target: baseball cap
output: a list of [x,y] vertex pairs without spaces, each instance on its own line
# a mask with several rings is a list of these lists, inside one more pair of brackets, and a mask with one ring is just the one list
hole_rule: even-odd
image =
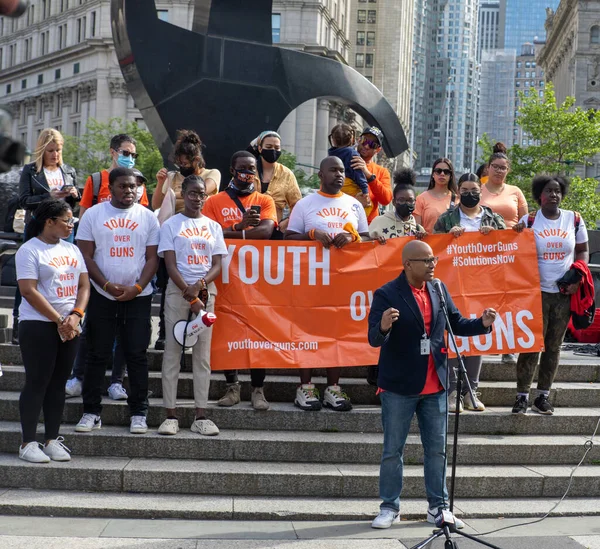
[[379,142],[381,146],[383,142],[383,133],[378,127],[372,126],[370,127],[366,127],[361,134],[361,136],[365,135],[366,134],[370,134],[376,137]]
[[147,179],[142,173],[140,170],[134,168],[133,171],[136,178],[141,178],[144,184],[148,183],[147,182]]

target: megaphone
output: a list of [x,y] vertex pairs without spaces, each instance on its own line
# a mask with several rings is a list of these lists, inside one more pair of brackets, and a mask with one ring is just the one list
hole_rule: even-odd
[[189,348],[194,346],[198,340],[199,335],[201,331],[212,326],[215,322],[217,318],[214,313],[208,312],[202,310],[199,316],[190,320],[183,320],[179,321],[174,325],[173,332],[175,339],[180,346],[187,348]]

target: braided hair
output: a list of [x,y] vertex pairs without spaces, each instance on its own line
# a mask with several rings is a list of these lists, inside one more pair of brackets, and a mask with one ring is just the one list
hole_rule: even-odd
[[25,235],[25,240],[29,240],[40,235],[43,231],[48,219],[55,219],[60,217],[70,210],[71,212],[71,208],[67,202],[57,199],[44,199],[38,206],[27,225]]

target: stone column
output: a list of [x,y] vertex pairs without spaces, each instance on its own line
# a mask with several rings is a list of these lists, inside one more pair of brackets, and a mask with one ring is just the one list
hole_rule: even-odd
[[51,126],[51,120],[53,104],[54,104],[53,99],[53,95],[49,93],[46,93],[41,96],[42,108],[43,114],[44,128],[47,128]]
[[37,140],[37,135],[34,136],[34,121],[36,113],[36,100],[32,98],[28,98],[25,103],[26,107],[27,135],[27,144],[29,148],[33,151]]
[[67,135],[72,135],[72,129],[69,125],[70,121],[70,113],[73,99],[72,94],[74,88],[64,88],[58,95],[57,100],[61,102],[62,114],[62,124],[63,132]]
[[317,107],[316,129],[315,142],[315,166],[318,166],[322,159],[323,159],[328,155],[329,143],[328,138],[331,128],[329,127],[330,111],[330,102],[327,100],[318,100]]
[[128,91],[125,83],[122,79],[114,78],[110,78],[108,82],[109,84],[109,89],[112,100],[111,118],[120,118],[127,121],[127,107]]
[[78,89],[79,89],[81,96],[81,134],[85,133],[89,117],[92,116],[90,106],[90,102],[96,98],[97,86],[97,82],[94,80],[90,80],[79,85]]

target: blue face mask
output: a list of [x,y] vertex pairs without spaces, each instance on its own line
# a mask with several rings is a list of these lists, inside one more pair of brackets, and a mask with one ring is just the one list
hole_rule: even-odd
[[132,169],[135,165],[135,159],[131,156],[125,156],[121,153],[120,153],[117,159],[117,165],[124,168]]

